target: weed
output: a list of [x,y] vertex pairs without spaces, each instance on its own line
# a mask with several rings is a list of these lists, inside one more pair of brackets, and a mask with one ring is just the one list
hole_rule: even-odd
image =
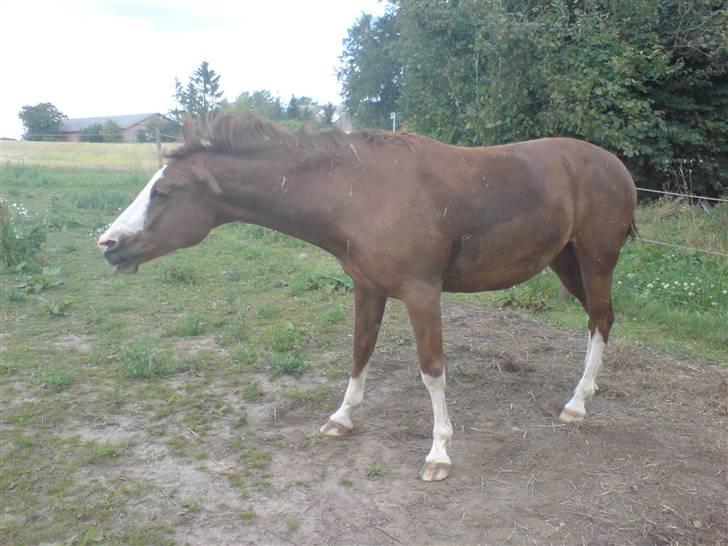
[[190,512],[198,512],[201,510],[202,506],[201,502],[198,500],[190,500],[185,502],[184,503],[183,501],[182,506]]
[[286,326],[269,329],[266,333],[263,339],[272,351],[279,353],[284,353],[299,350],[303,337],[302,332],[296,328],[291,322],[284,325]]
[[231,352],[232,360],[237,363],[241,368],[245,369],[254,368],[259,356],[258,351],[255,346],[249,345],[235,347]]
[[97,464],[106,462],[117,459],[120,455],[118,448],[110,442],[99,443],[92,441],[87,441],[84,445],[84,449],[85,453],[83,457],[83,463],[87,465],[92,464]]
[[306,369],[306,365],[301,350],[288,353],[269,353],[267,358],[271,371],[274,376],[287,375],[302,375]]
[[260,319],[274,319],[278,318],[282,316],[284,312],[284,308],[282,305],[275,303],[263,303],[257,307],[256,312],[256,317]]
[[368,465],[367,474],[368,478],[373,479],[378,479],[384,476],[385,472],[382,464],[378,462],[373,462]]
[[340,304],[335,305],[330,307],[323,312],[320,318],[320,322],[323,324],[328,325],[334,324],[344,319],[346,313],[344,306]]
[[257,516],[254,510],[250,509],[252,510],[248,510],[241,512],[240,517],[244,524],[250,524],[255,520]]
[[247,424],[248,415],[246,410],[242,409],[239,413],[237,417],[233,420],[232,426],[235,428],[239,428]]
[[192,285],[197,283],[199,279],[196,271],[192,268],[188,266],[172,264],[170,265],[166,265],[161,271],[159,275],[160,280],[165,284],[176,285]]
[[351,479],[347,478],[342,478],[339,480],[339,484],[345,487],[353,487],[353,482]]
[[69,369],[63,368],[59,368],[48,371],[45,375],[43,382],[51,390],[55,392],[59,392],[69,387],[75,380],[75,373]]
[[37,294],[49,289],[54,288],[63,284],[62,280],[57,277],[60,275],[60,268],[43,267],[40,273],[34,273],[27,275],[23,275],[21,283],[16,287],[24,290],[26,293]]
[[48,317],[56,318],[66,316],[68,310],[72,304],[70,301],[64,301],[60,302],[52,298],[46,298],[39,296],[34,297],[41,305],[43,311]]
[[319,264],[310,269],[305,269],[294,277],[290,282],[290,292],[294,295],[299,295],[305,291],[312,291],[316,290],[323,291],[327,293],[347,293],[353,290],[353,282],[349,276],[327,264]]
[[6,296],[9,302],[20,303],[25,301],[26,297],[24,293],[19,290],[9,290]]
[[297,531],[300,527],[300,521],[292,518],[287,521],[287,529],[288,533],[293,533]]
[[71,243],[65,243],[61,245],[60,244],[59,251],[61,254],[69,254],[78,251],[80,247],[78,245]]
[[23,233],[17,230],[13,215],[8,204],[5,200],[0,199],[0,265],[7,267],[13,267],[25,261],[32,260],[40,251],[42,245],[46,238],[46,234],[41,225],[34,225]]
[[140,337],[121,350],[121,365],[122,374],[128,379],[148,379],[170,375],[176,371],[171,360],[167,354],[160,350],[153,347],[154,342],[148,338]]
[[188,315],[182,320],[178,322],[174,328],[167,330],[168,329],[163,330],[162,335],[164,337],[176,336],[183,337],[192,337],[204,335],[208,330],[206,321],[199,315]]
[[245,400],[251,402],[255,402],[261,400],[263,395],[261,388],[260,381],[256,380],[251,380],[244,384],[242,391],[242,395]]

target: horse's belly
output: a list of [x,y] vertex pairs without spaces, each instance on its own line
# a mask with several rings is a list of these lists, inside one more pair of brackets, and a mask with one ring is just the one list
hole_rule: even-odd
[[443,274],[443,290],[450,292],[474,292],[504,289],[522,283],[537,274],[550,264],[566,243],[568,235],[565,231],[557,228],[522,234],[512,234],[467,235],[454,242],[449,263]]

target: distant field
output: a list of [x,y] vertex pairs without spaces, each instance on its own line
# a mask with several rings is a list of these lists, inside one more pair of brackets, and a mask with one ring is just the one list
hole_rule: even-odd
[[115,169],[151,169],[158,165],[155,143],[132,144],[128,143],[87,143],[53,142],[0,141],[0,162],[5,163],[19,162],[50,167],[99,167]]

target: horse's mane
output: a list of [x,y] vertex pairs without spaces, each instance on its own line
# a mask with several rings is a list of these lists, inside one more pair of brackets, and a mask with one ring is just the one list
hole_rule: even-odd
[[279,125],[253,112],[239,114],[227,113],[219,115],[212,123],[205,141],[198,135],[198,129],[190,121],[186,122],[184,129],[184,144],[168,153],[169,158],[183,158],[197,152],[212,152],[245,155],[271,149],[301,150],[315,156],[334,156],[342,147],[344,133],[337,129],[331,129],[315,132],[302,128],[294,133]]

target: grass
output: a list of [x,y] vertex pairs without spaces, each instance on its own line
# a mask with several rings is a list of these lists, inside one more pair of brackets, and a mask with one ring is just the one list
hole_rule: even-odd
[[[270,488],[276,450],[275,437],[255,430],[256,416],[303,410],[324,415],[338,402],[337,389],[347,374],[352,308],[351,283],[333,258],[310,246],[256,226],[229,225],[216,229],[204,243],[143,266],[138,276],[113,275],[95,247],[94,239],[114,218],[120,205],[131,200],[155,168],[153,164],[142,169],[133,157],[125,169],[100,169],[81,159],[82,168],[50,167],[66,147],[60,146],[36,165],[31,153],[26,164],[3,163],[0,172],[0,196],[7,204],[18,233],[29,233],[35,226],[45,234],[37,258],[6,266],[0,275],[0,447],[0,543],[169,544],[175,524],[208,510],[209,499],[188,498],[168,502],[159,492],[163,485],[153,475],[121,480],[117,469],[154,456],[167,463],[203,470],[221,460],[234,461],[237,472],[226,476],[242,498],[256,490]],[[648,343],[652,347],[725,362],[728,314],[727,259],[639,243],[626,245],[615,278],[616,335]],[[664,203],[640,209],[638,221],[643,237],[728,253],[728,207],[716,207],[711,214]],[[548,272],[516,288],[498,293],[445,296],[491,307],[511,307],[557,325],[583,329],[586,318],[576,302],[558,299],[558,281]],[[250,524],[257,518],[253,507],[241,507],[241,523]],[[370,479],[382,477],[385,469],[375,462],[365,471]],[[125,425],[131,436],[106,438],[107,431]],[[299,386],[300,378],[315,379]]]

